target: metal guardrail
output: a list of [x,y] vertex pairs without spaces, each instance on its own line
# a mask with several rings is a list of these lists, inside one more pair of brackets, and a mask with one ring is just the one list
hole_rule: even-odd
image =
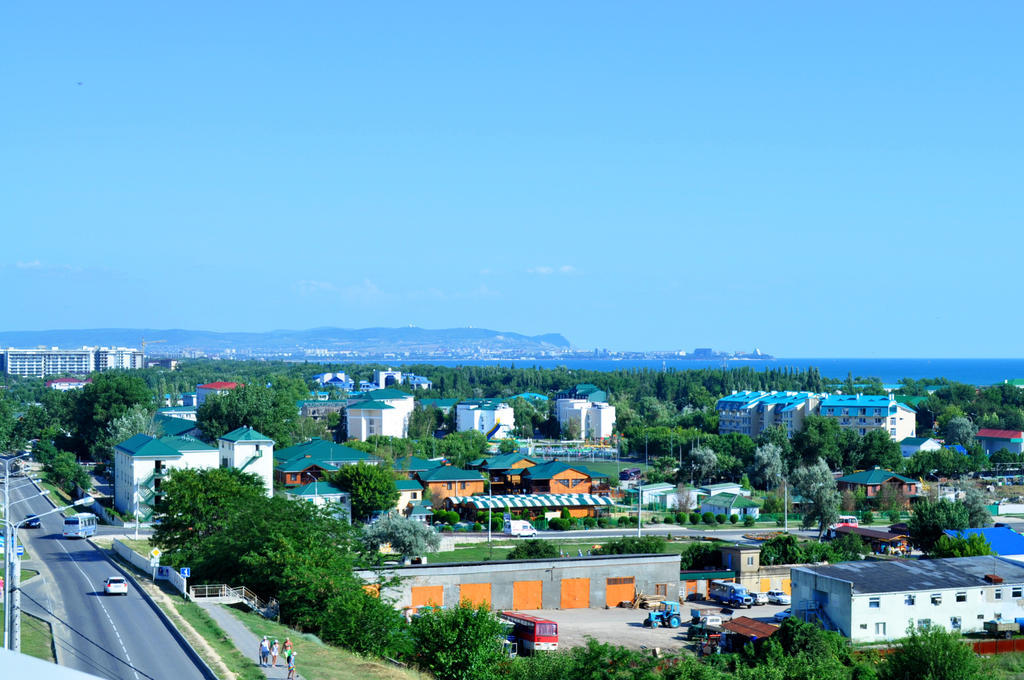
[[244,586],[234,587],[224,584],[202,584],[189,586],[189,597],[194,600],[198,598],[213,599],[226,603],[243,603],[266,618],[275,618],[279,611],[279,603],[274,597],[266,601],[261,600],[257,594]]

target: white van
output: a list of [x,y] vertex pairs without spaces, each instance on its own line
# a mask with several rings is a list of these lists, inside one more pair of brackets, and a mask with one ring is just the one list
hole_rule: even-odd
[[536,537],[537,531],[530,522],[523,520],[509,520],[504,522],[503,533],[515,537]]

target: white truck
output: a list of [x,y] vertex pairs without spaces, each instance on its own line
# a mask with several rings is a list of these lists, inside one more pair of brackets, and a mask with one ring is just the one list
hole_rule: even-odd
[[537,537],[537,531],[530,522],[523,520],[508,520],[504,522],[503,530],[503,534],[515,537]]

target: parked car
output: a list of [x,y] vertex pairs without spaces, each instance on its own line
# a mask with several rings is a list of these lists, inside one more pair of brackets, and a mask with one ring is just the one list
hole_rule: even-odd
[[791,607],[784,610],[775,614],[773,620],[780,623],[784,621],[788,618],[792,616]]
[[767,593],[757,592],[751,592],[750,594],[752,598],[755,605],[765,605],[769,603],[769,599]]
[[128,585],[126,579],[123,577],[117,576],[107,577],[104,583],[104,593],[107,595],[128,595]]
[[766,594],[769,604],[776,604],[787,605],[791,604],[791,596],[780,590],[769,590]]
[[27,514],[22,524],[23,528],[41,528],[41,519],[35,514]]

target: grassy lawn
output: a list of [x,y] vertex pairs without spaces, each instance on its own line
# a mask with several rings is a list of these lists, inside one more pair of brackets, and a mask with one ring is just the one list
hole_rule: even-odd
[[148,556],[150,551],[153,549],[148,539],[143,538],[137,539],[119,538],[118,540],[136,552],[144,556]]
[[[52,633],[49,623],[28,614],[22,612],[21,621],[21,653],[52,663],[56,663],[53,653]],[[5,626],[5,621],[0,620],[0,636],[2,636]],[[26,571],[34,575],[39,572],[29,572],[29,570],[23,570],[22,575],[23,579],[27,578]]]
[[[175,609],[215,651],[225,665],[242,680],[261,680],[266,677],[251,656],[247,656],[238,650],[226,634],[208,614],[199,606],[191,602],[185,602],[174,596],[171,600]],[[209,665],[211,660],[206,659],[202,649],[195,647],[203,656]],[[159,606],[164,607],[163,601]]]
[[[502,537],[493,541],[489,550],[487,543],[468,544],[451,551],[432,553],[428,554],[428,563],[475,562],[490,560],[504,560],[515,546],[506,539]],[[550,539],[545,537],[541,540],[548,540],[558,543],[567,556],[577,556],[581,550],[584,555],[595,546],[608,541],[610,537],[597,537],[593,540],[573,539]],[[694,541],[668,541],[666,545],[666,552],[680,554],[686,546],[690,545]],[[718,545],[728,545],[728,543],[722,543]]]
[[[59,506],[71,504],[73,500],[63,489],[53,484],[44,476],[39,483],[41,487],[50,491],[49,496],[51,500]],[[75,510],[69,510],[66,514],[75,514]]]
[[364,658],[336,647],[330,646],[255,614],[230,610],[257,637],[267,636],[283,641],[286,637],[291,638],[296,654],[296,670],[303,678],[319,680],[427,680],[429,676],[410,670],[398,668],[372,659]]

